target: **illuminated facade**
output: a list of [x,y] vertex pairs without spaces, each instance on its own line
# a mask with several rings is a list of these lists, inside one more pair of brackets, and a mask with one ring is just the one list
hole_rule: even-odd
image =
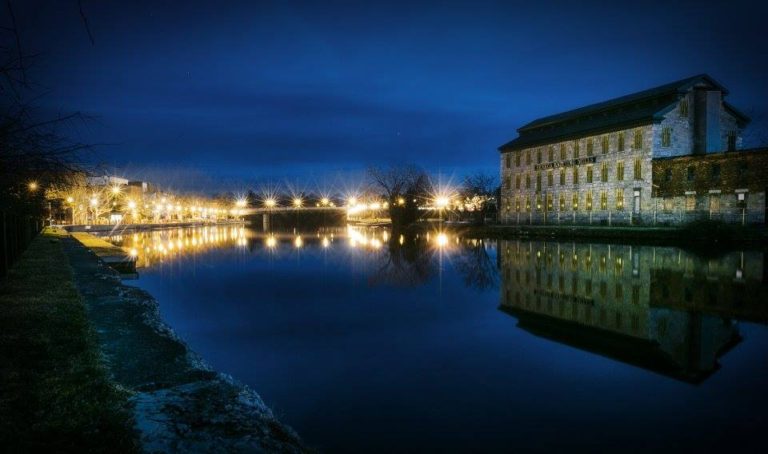
[[768,323],[765,255],[761,252],[735,252],[711,261],[672,247],[661,247],[551,242],[501,241],[498,248],[501,271],[500,309],[519,318],[519,327],[537,335],[689,382],[700,382],[719,367],[716,359],[741,340],[735,319]]
[[[711,180],[712,185],[679,196],[692,196],[709,209],[684,211],[685,204],[676,199],[677,216],[666,216],[662,198],[658,192],[657,174],[663,160],[670,162],[681,159],[705,160],[714,155],[727,155],[734,160],[744,160],[748,153],[734,153],[741,145],[741,130],[750,120],[723,100],[728,91],[707,75],[701,75],[594,105],[536,120],[518,129],[519,137],[500,147],[501,188],[500,221],[509,224],[640,224],[663,223],[676,224],[704,217],[724,220],[760,223],[765,222],[765,187],[757,184],[763,173],[755,166],[750,175],[755,184],[723,187],[717,180]],[[747,206],[736,202],[743,201],[745,192],[749,194]],[[757,150],[748,156],[767,155]],[[709,202],[713,194],[720,194],[715,202]]]

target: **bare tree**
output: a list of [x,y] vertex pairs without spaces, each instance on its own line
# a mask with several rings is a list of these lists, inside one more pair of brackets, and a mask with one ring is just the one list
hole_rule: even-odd
[[394,165],[387,167],[370,167],[368,173],[372,187],[388,201],[390,218],[394,229],[404,227],[418,219],[418,203],[429,197],[431,186],[429,178],[425,172],[417,166],[411,165]]
[[36,187],[46,188],[67,183],[74,176],[82,173],[82,169],[75,163],[81,161],[81,154],[91,146],[67,138],[60,132],[64,128],[71,128],[75,122],[85,120],[81,114],[75,113],[44,119],[40,118],[32,102],[38,95],[36,87],[27,74],[34,56],[23,52],[12,3],[7,1],[5,7],[8,13],[8,23],[0,27],[0,201],[5,209],[32,214],[42,211],[43,191],[29,192]]

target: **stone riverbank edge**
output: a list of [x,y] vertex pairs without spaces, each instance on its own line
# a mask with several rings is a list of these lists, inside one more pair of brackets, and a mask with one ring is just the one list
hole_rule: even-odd
[[289,426],[280,422],[255,391],[227,375],[214,370],[185,344],[161,318],[157,301],[146,291],[123,284],[118,273],[98,259],[94,254],[71,237],[63,237],[61,242],[73,271],[74,283],[84,301],[89,320],[97,334],[102,355],[111,379],[117,386],[128,391],[141,449],[150,452],[308,452],[298,436]]

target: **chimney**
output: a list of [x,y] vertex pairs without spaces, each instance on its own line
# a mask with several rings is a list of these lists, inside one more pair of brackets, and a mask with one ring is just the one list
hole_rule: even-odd
[[722,91],[696,87],[693,92],[693,133],[694,139],[693,154],[702,154],[722,151],[720,128],[720,117],[722,97]]

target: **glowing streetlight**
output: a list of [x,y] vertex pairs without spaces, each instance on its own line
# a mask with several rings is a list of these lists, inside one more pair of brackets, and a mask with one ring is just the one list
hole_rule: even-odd
[[348,205],[351,206],[355,206],[357,203],[357,198],[355,197],[350,197],[348,200]]
[[98,199],[94,197],[90,199],[90,206],[92,207],[96,207],[98,204]]
[[28,186],[29,190],[33,192],[37,190],[38,188],[38,184],[36,181],[32,181],[28,183]]
[[435,206],[441,209],[446,207],[449,205],[450,201],[449,197],[443,196],[438,196],[435,200]]
[[277,241],[275,237],[273,236],[269,236],[266,240],[266,246],[271,249],[276,247],[277,243]]
[[116,185],[111,188],[111,191],[113,195],[117,195],[120,193],[121,189],[120,187]]
[[298,208],[299,207],[301,207],[303,202],[301,198],[294,198],[293,201],[293,205]]
[[403,197],[399,197],[397,200],[397,204],[401,206],[405,204],[405,199]]
[[136,208],[136,203],[132,200],[128,202],[128,208],[132,210],[135,210]]
[[70,196],[69,195],[66,199],[67,203],[73,204],[72,203],[74,202],[74,198]]
[[238,199],[236,202],[236,207],[240,208],[244,208],[246,206],[247,202],[245,199]]
[[271,208],[275,206],[276,206],[276,200],[272,198],[267,198],[264,202],[264,204],[267,208]]
[[325,197],[324,196],[321,200],[321,204],[324,206],[327,206],[330,202],[329,198]]

